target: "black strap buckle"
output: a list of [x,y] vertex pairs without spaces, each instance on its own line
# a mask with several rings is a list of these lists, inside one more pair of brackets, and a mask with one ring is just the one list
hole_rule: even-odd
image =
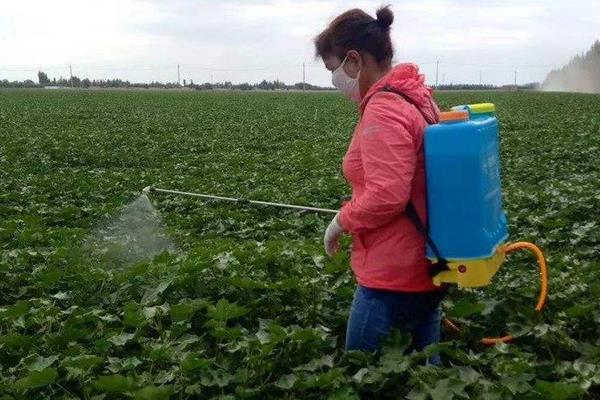
[[433,277],[437,276],[438,274],[444,271],[449,271],[450,269],[447,260],[443,258],[440,258],[442,259],[438,259],[435,263],[430,263],[430,275]]

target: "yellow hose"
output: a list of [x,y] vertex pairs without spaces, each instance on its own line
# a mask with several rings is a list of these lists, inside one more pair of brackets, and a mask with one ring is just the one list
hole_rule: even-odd
[[[506,254],[521,249],[527,249],[535,254],[540,270],[540,276],[541,284],[539,297],[535,309],[537,312],[541,312],[546,303],[548,294],[548,274],[546,262],[542,251],[535,244],[528,242],[515,242],[517,243],[506,244],[504,250]],[[500,337],[486,337],[481,339],[481,343],[485,345],[494,345],[498,343],[506,343],[513,340],[512,334]],[[448,319],[444,319],[444,325],[449,329],[455,332],[459,332],[459,328],[454,323]]]

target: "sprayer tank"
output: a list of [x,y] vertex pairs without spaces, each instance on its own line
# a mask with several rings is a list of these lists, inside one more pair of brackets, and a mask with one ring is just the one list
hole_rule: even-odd
[[[499,151],[499,131],[493,103],[455,107],[451,113],[445,113],[440,123],[427,127],[425,134],[425,150],[428,208],[428,219],[430,235],[444,257],[450,260],[482,259],[493,255],[497,247],[508,238],[507,221],[502,205]],[[436,258],[428,246],[427,255],[430,259]]]

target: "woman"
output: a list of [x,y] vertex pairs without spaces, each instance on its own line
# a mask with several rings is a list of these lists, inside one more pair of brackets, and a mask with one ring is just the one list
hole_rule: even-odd
[[[440,303],[444,291],[433,285],[425,255],[425,240],[404,212],[410,200],[422,220],[426,222],[426,196],[423,149],[423,133],[426,126],[439,120],[439,111],[432,98],[431,89],[424,85],[424,79],[414,64],[402,64],[392,67],[393,50],[389,31],[394,16],[388,6],[378,9],[376,20],[358,8],[339,15],[315,40],[316,53],[332,73],[332,83],[359,106],[360,118],[343,161],[343,172],[352,187],[352,200],[345,204],[331,222],[325,233],[324,241],[326,252],[331,256],[337,251],[339,236],[344,232],[352,235],[351,265],[358,283],[347,326],[346,350],[377,351],[381,341],[394,326],[412,333],[414,349],[419,350],[440,340]],[[430,363],[439,363],[439,356],[430,358]]]

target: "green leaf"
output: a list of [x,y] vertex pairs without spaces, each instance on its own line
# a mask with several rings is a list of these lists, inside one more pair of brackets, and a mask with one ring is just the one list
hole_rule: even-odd
[[578,318],[583,316],[590,315],[590,314],[594,309],[595,305],[593,304],[578,304],[573,306],[566,309],[566,314],[570,317]]
[[109,357],[108,361],[110,362],[110,365],[106,367],[109,371],[116,374],[123,371],[127,371],[135,369],[135,368],[143,363],[136,357],[130,357],[122,359],[117,357]]
[[308,371],[312,372],[324,367],[332,368],[334,364],[334,357],[331,355],[325,355],[317,359],[314,359],[307,363],[297,367],[293,369],[296,371]]
[[406,399],[411,400],[426,400],[430,397],[429,396],[427,391],[420,387],[415,387],[407,394]]
[[460,301],[454,304],[452,308],[448,312],[448,316],[455,318],[465,318],[474,314],[478,314],[483,312],[487,307],[485,303],[479,302],[472,302],[467,299],[461,299]]
[[359,384],[361,384],[365,375],[369,372],[369,369],[367,368],[362,368],[356,372],[352,377],[353,380]]
[[141,327],[146,323],[147,319],[144,315],[142,311],[143,307],[135,302],[131,302],[126,304],[125,304],[123,308],[124,312],[124,316],[123,321],[126,326],[136,327]]
[[108,341],[116,345],[117,346],[123,346],[128,342],[134,338],[135,334],[124,333],[120,333],[122,334],[115,335],[109,338]]
[[250,311],[246,308],[238,305],[234,303],[229,303],[225,298],[221,298],[214,306],[210,305],[208,308],[208,316],[213,319],[219,321],[225,321],[237,318],[242,316],[248,313]]
[[333,368],[324,373],[316,374],[309,374],[305,376],[302,383],[303,387],[310,388],[316,388],[335,387],[342,382],[346,382],[344,375],[344,369],[340,368]]
[[18,390],[22,391],[42,387],[48,385],[54,382],[58,376],[57,370],[52,368],[48,368],[40,371],[34,371],[30,372],[27,376],[18,380],[14,383],[14,387]]
[[520,374],[516,376],[511,376],[503,377],[502,381],[502,385],[507,389],[514,395],[525,393],[529,392],[531,389],[531,385],[527,382],[533,377],[528,374]]
[[432,400],[441,400],[452,399],[456,397],[464,398],[468,398],[467,394],[464,391],[464,389],[468,384],[457,379],[450,378],[446,378],[436,382],[435,387],[429,390]]
[[458,374],[461,381],[464,382],[469,385],[475,383],[480,380],[481,376],[481,374],[476,371],[471,367],[457,367]]
[[31,309],[31,305],[29,301],[23,301],[19,300],[14,304],[6,309],[0,310],[0,318],[9,320],[18,318],[26,314]]
[[232,341],[237,339],[241,336],[242,332],[242,328],[238,326],[234,327],[228,328],[216,327],[211,333],[211,335],[217,338],[228,340]]
[[184,373],[188,373],[194,370],[199,369],[207,368],[211,365],[211,361],[207,359],[202,358],[197,355],[192,353],[188,353],[181,363],[181,369]]
[[41,371],[49,367],[55,362],[59,359],[59,357],[55,355],[47,357],[38,356],[32,363],[27,366],[28,371]]
[[379,361],[383,373],[400,373],[405,371],[409,369],[410,365],[410,361],[408,357],[403,350],[389,350],[383,354]]
[[353,388],[344,388],[336,391],[327,397],[327,400],[360,400],[359,396]]
[[302,328],[294,331],[291,336],[291,339],[303,342],[303,341],[324,340],[327,335],[323,332],[318,331],[317,329],[309,328]]
[[550,382],[542,380],[537,380],[535,384],[535,390],[548,399],[553,400],[562,400],[579,399],[584,393],[583,389],[579,385],[571,383],[555,382]]
[[0,343],[6,347],[12,349],[16,349],[27,350],[33,346],[35,342],[34,338],[30,336],[15,333],[11,333],[0,337]]
[[216,386],[221,388],[225,387],[230,384],[233,380],[234,376],[226,371],[220,370],[209,370],[203,373],[201,377],[200,382],[203,386],[207,386],[209,387]]
[[111,393],[123,393],[128,392],[135,389],[136,385],[134,380],[129,377],[125,377],[121,375],[108,375],[106,376],[102,376],[95,381],[94,385],[98,390],[105,391]]
[[137,391],[134,398],[136,400],[168,400],[174,392],[170,386],[158,386],[150,385],[152,386],[147,386]]
[[72,357],[68,357],[63,360],[62,365],[64,367],[68,367],[77,368],[85,370],[89,369],[99,364],[103,361],[103,358],[95,355],[90,355],[84,354],[78,356]]
[[185,300],[177,304],[171,306],[170,311],[170,315],[173,321],[173,322],[190,321],[196,311],[206,306],[206,302],[203,300]]
[[162,282],[155,287],[147,289],[144,294],[142,298],[141,303],[145,305],[150,305],[156,302],[161,294],[172,284],[173,280],[174,279],[170,279]]
[[65,292],[59,292],[50,296],[58,300],[65,300],[70,298],[69,294]]
[[286,390],[292,389],[297,381],[298,381],[298,377],[294,374],[287,374],[289,375],[284,375],[279,378],[275,383],[275,387],[276,386],[280,388]]
[[84,355],[86,354],[77,356],[65,358],[62,363],[62,367],[67,369],[68,373],[68,378],[78,378],[84,375],[90,371],[94,367],[102,363],[103,362],[103,358],[93,355]]

